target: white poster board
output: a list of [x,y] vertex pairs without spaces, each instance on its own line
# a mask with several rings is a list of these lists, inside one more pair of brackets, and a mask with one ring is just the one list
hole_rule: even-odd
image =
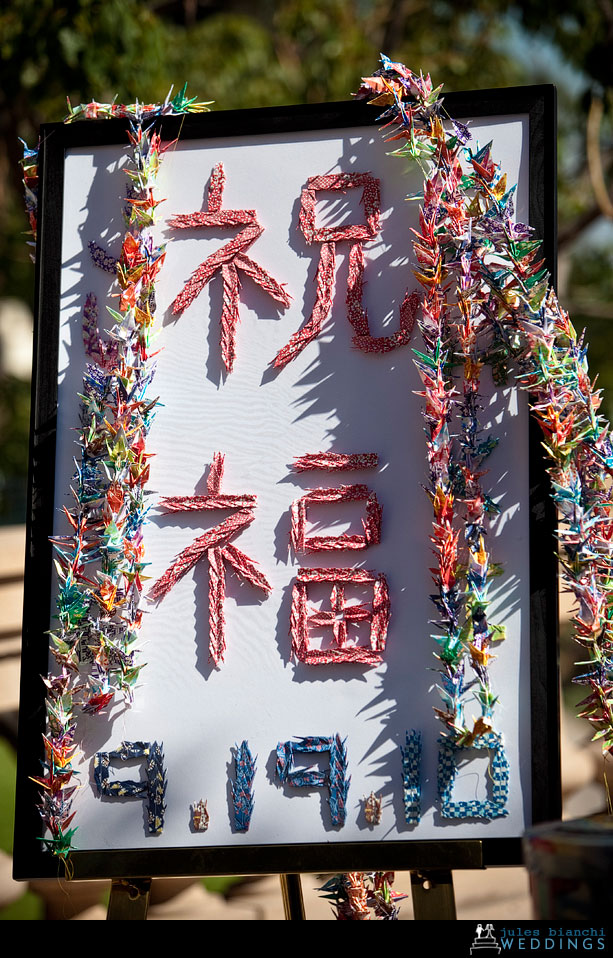
[[[159,357],[150,395],[161,399],[146,447],[151,459],[149,522],[145,525],[146,568],[152,586],[187,546],[237,509],[164,515],[161,497],[205,495],[214,453],[226,456],[221,493],[257,496],[254,521],[232,542],[255,563],[273,588],[268,596],[227,569],[224,601],[226,652],[218,668],[209,660],[209,573],[206,557],[197,562],[160,601],[145,601],[139,643],[143,668],[132,707],[115,706],[108,717],[81,717],[80,789],[75,801],[78,851],[146,850],[518,837],[532,820],[529,591],[529,472],[527,399],[512,385],[495,387],[487,367],[481,380],[486,418],[500,443],[490,458],[486,487],[502,509],[490,532],[489,551],[505,572],[492,586],[491,618],[507,628],[491,672],[510,771],[507,815],[491,819],[443,819],[437,806],[438,723],[432,710],[438,705],[431,576],[431,506],[423,487],[427,481],[424,430],[412,349],[422,347],[416,325],[410,343],[380,354],[354,348],[345,302],[349,243],[337,242],[333,307],[321,333],[281,370],[270,362],[311,315],[321,243],[307,244],[299,223],[301,193],[313,175],[369,173],[381,183],[381,229],[365,245],[364,301],[373,336],[389,335],[398,328],[399,303],[418,285],[411,271],[411,227],[417,227],[419,203],[405,198],[421,188],[421,174],[389,154],[376,126],[180,140],[166,152],[159,177],[160,217],[156,235],[168,243],[166,261],[156,286]],[[87,246],[92,241],[116,256],[121,248],[124,147],[111,146],[67,148],[64,167],[54,535],[66,534],[61,509],[69,500],[85,356],[81,332],[83,304],[88,293],[113,306],[114,278],[94,265]],[[347,662],[313,665],[291,658],[292,589],[302,568],[364,568],[386,576],[391,612],[381,664]],[[221,163],[226,176],[222,209],[255,211],[263,230],[247,254],[287,289],[292,304],[286,309],[242,273],[235,363],[231,374],[223,369],[220,340],[223,280],[218,272],[179,317],[170,306],[196,268],[238,232],[239,228],[171,229],[171,217],[205,210],[211,173]],[[380,542],[363,550],[296,553],[290,541],[292,503],[313,489],[364,483],[382,507]],[[162,742],[167,779],[165,824],[161,835],[148,834],[143,800],[99,797],[93,779],[94,754],[118,749],[122,742]],[[345,740],[349,784],[344,825],[332,823],[328,789],[281,784],[276,771],[277,744],[310,736],[335,737]],[[529,221],[528,115],[477,118],[470,123],[473,141],[493,141],[510,183],[517,183],[516,217]],[[308,505],[307,535],[360,535],[365,503],[361,500]],[[232,800],[233,748],[246,740],[256,761],[253,813],[248,831],[237,831]],[[420,823],[405,822],[401,747],[412,728],[422,733]],[[318,227],[364,221],[360,188],[344,193],[319,191],[315,208]],[[376,454],[378,465],[350,472],[296,471],[295,457],[322,452]],[[485,800],[489,793],[489,754],[477,751],[457,775],[455,800]],[[327,625],[310,629],[312,648],[334,648],[333,625],[347,613],[339,610]],[[308,607],[330,610],[332,581],[308,586]],[[190,805],[206,798],[211,822],[205,833],[191,827]],[[368,645],[370,622],[353,623],[349,615],[348,647]],[[380,825],[366,821],[363,801],[372,791],[383,800]],[[346,604],[372,602],[372,586],[346,585]],[[295,755],[295,765],[327,771],[327,755]],[[111,769],[113,780],[144,776],[142,761]]]

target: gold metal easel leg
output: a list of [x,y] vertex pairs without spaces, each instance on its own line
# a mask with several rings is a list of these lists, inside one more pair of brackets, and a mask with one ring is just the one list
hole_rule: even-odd
[[450,870],[437,870],[431,871],[419,870],[411,872],[411,888],[415,920],[456,920],[456,912],[452,873]]
[[107,916],[107,920],[146,920],[151,886],[151,879],[114,879],[112,883]]
[[306,920],[303,900],[300,874],[295,874],[280,874],[280,879],[285,917],[285,920]]

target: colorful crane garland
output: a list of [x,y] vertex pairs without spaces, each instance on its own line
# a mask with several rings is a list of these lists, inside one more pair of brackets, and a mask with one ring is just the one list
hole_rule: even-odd
[[[56,551],[58,629],[51,633],[52,651],[60,670],[44,679],[47,688],[44,774],[34,779],[42,788],[40,813],[51,837],[43,840],[53,854],[66,859],[72,847],[71,805],[76,786],[72,783],[78,708],[93,715],[110,706],[120,691],[129,702],[142,665],[135,663],[135,647],[142,614],[139,607],[145,565],[142,526],[146,516],[145,487],[150,473],[145,443],[157,401],[146,395],[155,370],[151,348],[155,310],[155,281],[165,257],[164,246],[156,246],[151,233],[158,204],[154,191],[163,148],[152,123],[158,116],[206,111],[208,105],[186,97],[185,89],[160,105],[128,105],[91,103],[72,108],[66,121],[119,117],[128,119],[130,147],[125,235],[116,269],[119,290],[119,311],[107,307],[115,323],[106,342],[99,337],[95,297],[89,296],[84,309],[83,340],[88,358],[81,397],[80,456],[72,490],[75,506],[63,509],[72,531],[53,540]],[[27,210],[32,233],[36,234],[37,153],[26,148],[23,163]],[[84,671],[89,672],[84,683],[80,680]]]
[[[613,456],[608,423],[598,413],[602,394],[589,379],[585,345],[558,302],[542,260],[540,241],[532,239],[530,227],[513,222],[513,192],[491,154],[491,143],[474,152],[466,148],[467,173],[459,167],[459,153],[467,141],[467,129],[452,120],[453,133],[444,130],[442,102],[430,79],[382,56],[382,68],[366,79],[360,93],[387,107],[381,118],[387,121],[388,139],[404,139],[404,145],[395,154],[428,163],[420,225],[414,250],[424,273],[416,275],[426,290],[423,326],[431,344],[425,367],[432,370],[426,389],[426,421],[434,420],[429,451],[431,466],[437,452],[446,465],[446,431],[453,391],[444,358],[449,346],[447,328],[432,321],[433,305],[442,313],[446,286],[454,280],[463,325],[457,331],[465,362],[464,411],[464,475],[468,457],[478,461],[492,441],[476,444],[471,386],[483,357],[473,353],[474,335],[482,327],[490,336],[489,355],[512,355],[519,371],[518,382],[529,394],[532,412],[543,430],[552,497],[563,521],[559,533],[564,584],[579,603],[574,619],[575,637],[587,654],[586,670],[573,681],[588,686],[589,696],[580,704],[606,754],[613,750],[613,603],[611,495],[605,480],[613,474]],[[452,537],[443,523],[451,520],[449,499],[444,489],[435,503],[435,536],[440,558],[441,603],[449,621],[455,622],[456,604],[448,599],[458,572]],[[487,645],[475,642],[475,600],[482,635],[483,553],[470,544],[480,540],[467,528],[470,554],[468,576],[473,642],[464,647],[475,666],[486,668]],[[479,677],[484,721],[493,705],[487,681]],[[448,696],[454,707],[460,685],[457,680]],[[491,501],[485,500],[477,513],[491,510]],[[476,497],[467,483],[468,507]],[[441,718],[453,728],[451,716]]]
[[[466,146],[471,134],[453,119],[445,130],[443,104],[430,79],[382,56],[382,68],[364,79],[358,95],[382,106],[387,140],[405,140],[395,154],[418,162],[424,171],[423,205],[413,247],[420,271],[415,274],[425,291],[421,327],[425,348],[415,361],[422,380],[434,519],[432,536],[438,563],[433,573],[438,592],[433,598],[441,616],[442,635],[436,635],[444,709],[435,709],[445,728],[444,736],[453,748],[501,741],[491,730],[495,701],[488,674],[491,642],[504,635],[487,621],[487,581],[495,571],[484,546],[484,519],[497,508],[481,488],[478,468],[497,443],[491,436],[481,440],[477,412],[480,369],[485,361],[492,362],[495,381],[499,381],[510,356],[518,368],[518,384],[529,393],[531,409],[543,432],[553,499],[562,522],[558,532],[564,585],[579,603],[573,620],[576,640],[587,653],[586,669],[573,680],[590,690],[580,705],[606,755],[613,751],[613,545],[612,502],[607,480],[613,476],[613,454],[608,423],[598,413],[602,396],[588,377],[587,348],[557,300],[541,257],[541,245],[527,225],[513,222],[513,188],[507,189],[506,176],[491,157],[491,143],[472,151]],[[468,657],[477,676],[482,714],[468,729],[463,714],[464,664]],[[464,623],[460,624],[462,600],[457,586],[462,570],[458,557],[459,530],[454,526],[456,502],[462,502],[468,551]],[[344,893],[342,918],[360,920],[363,916],[363,895]],[[449,430],[453,403],[459,404],[461,423],[459,456],[452,446]],[[454,388],[450,372],[455,358],[464,365],[462,400]],[[354,886],[349,875],[336,877],[340,887]],[[464,151],[466,172],[459,163]],[[494,760],[503,760],[498,748]]]
[[318,890],[324,893],[320,896],[332,902],[337,920],[371,920],[371,910],[376,920],[398,920],[398,902],[406,898],[406,894],[394,892],[392,886],[395,877],[393,872],[375,872],[369,873],[352,872],[340,875],[335,875]]
[[[456,746],[469,746],[494,732],[494,709],[496,701],[489,674],[492,644],[505,636],[503,630],[487,621],[489,579],[497,572],[485,545],[488,519],[499,510],[482,486],[483,464],[498,442],[494,437],[484,436],[480,420],[480,373],[486,359],[501,355],[500,333],[479,276],[481,234],[487,217],[480,206],[481,176],[489,175],[487,197],[504,195],[506,182],[483,151],[469,155],[470,175],[463,172],[460,158],[471,135],[463,125],[452,120],[453,133],[446,133],[442,120],[440,88],[433,89],[430,78],[417,75],[383,56],[383,68],[364,80],[359,95],[368,96],[375,105],[385,104],[386,140],[405,140],[394,155],[418,161],[424,170],[423,202],[413,245],[419,270],[414,273],[424,290],[420,325],[425,349],[414,360],[422,383],[429,469],[429,493],[434,513],[432,538],[437,565],[432,571],[436,589],[433,600],[440,618],[438,635],[439,689],[444,707],[435,710],[444,727],[443,738]],[[469,726],[464,713],[467,688],[464,669],[469,661],[476,678],[481,715]],[[463,368],[462,392],[453,385],[452,367],[460,361]],[[450,430],[455,407],[459,410],[460,430],[455,443]],[[466,563],[460,560],[460,536],[462,523],[467,549]]]

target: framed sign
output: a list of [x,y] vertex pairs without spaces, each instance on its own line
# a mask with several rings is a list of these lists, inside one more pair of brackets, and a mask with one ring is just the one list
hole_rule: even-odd
[[[153,235],[167,250],[155,287],[156,355],[146,386],[153,414],[133,482],[144,481],[147,515],[139,610],[118,611],[115,622],[139,619],[132,705],[117,697],[97,715],[105,690],[94,685],[101,653],[100,622],[119,599],[96,546],[86,559],[97,602],[86,629],[99,629],[94,651],[84,631],[79,656],[91,707],[78,712],[74,846],[70,861],[76,877],[250,873],[519,862],[519,838],[526,827],[559,811],[559,762],[557,738],[556,599],[553,522],[537,440],[531,438],[527,400],[513,382],[495,384],[487,365],[480,383],[488,427],[501,441],[488,460],[487,488],[501,511],[490,532],[490,550],[503,573],[490,588],[492,615],[506,632],[491,668],[502,736],[457,756],[440,744],[431,575],[431,508],[424,490],[426,459],[415,350],[421,350],[410,237],[419,220],[420,173],[389,152],[376,125],[377,110],[357,102],[156,120],[165,150],[157,179],[161,205]],[[46,634],[59,614],[50,538],[62,549],[75,482],[85,483],[79,442],[95,411],[97,368],[111,368],[116,341],[106,337],[103,304],[127,309],[114,277],[124,234],[126,120],[43,126],[39,170],[41,179],[35,386],[15,865],[17,877],[55,875],[58,865],[43,846],[35,786],[45,714],[42,675],[49,672]],[[517,220],[531,223],[553,263],[554,168],[553,101],[550,87],[449,95],[444,103],[451,116],[469,122],[474,142],[494,141],[495,156],[516,188]],[[110,410],[133,399],[117,365]],[[125,548],[120,532],[108,522],[103,548]],[[118,448],[108,439],[97,460],[111,465]],[[445,762],[453,769],[445,797],[440,794]]]

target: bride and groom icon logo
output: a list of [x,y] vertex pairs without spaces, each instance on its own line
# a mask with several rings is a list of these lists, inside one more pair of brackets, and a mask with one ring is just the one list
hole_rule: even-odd
[[470,951],[470,955],[488,950],[495,950],[499,955],[501,950],[500,946],[494,934],[494,927],[492,923],[487,923],[484,927],[480,922],[476,927],[476,936],[471,946]]

